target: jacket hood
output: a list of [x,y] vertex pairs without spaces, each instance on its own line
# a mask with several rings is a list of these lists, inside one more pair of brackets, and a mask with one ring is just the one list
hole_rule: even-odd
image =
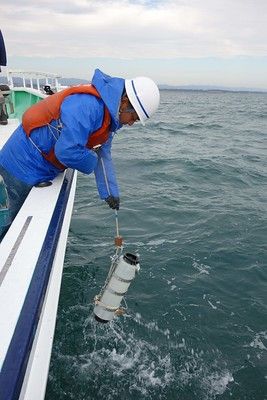
[[111,116],[112,122],[111,127],[112,131],[115,131],[121,127],[118,117],[118,113],[122,95],[124,90],[125,85],[125,81],[124,79],[107,75],[98,69],[96,69],[92,79],[92,83],[100,94],[102,99],[109,111]]

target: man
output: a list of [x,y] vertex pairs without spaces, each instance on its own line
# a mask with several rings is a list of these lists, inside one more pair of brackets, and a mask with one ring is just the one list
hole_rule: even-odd
[[160,98],[157,86],[150,78],[140,77],[131,80],[113,77],[107,75],[97,69],[94,74],[91,85],[82,85],[67,89],[52,95],[28,109],[23,116],[22,123],[14,132],[0,152],[0,172],[6,184],[9,196],[11,213],[13,220],[33,185],[41,186],[47,184],[66,168],[70,167],[86,174],[95,173],[97,186],[101,200],[105,200],[112,209],[119,209],[120,202],[118,186],[111,156],[111,145],[114,133],[124,125],[132,125],[139,120],[143,123],[154,114],[158,107]]
[[[5,85],[0,85],[0,125],[6,125],[7,123],[7,116],[6,112],[4,95],[1,93],[1,89],[4,90],[10,89]],[[1,66],[6,66],[7,64],[6,52],[5,47],[4,41],[1,30],[0,31],[0,73],[1,71]]]

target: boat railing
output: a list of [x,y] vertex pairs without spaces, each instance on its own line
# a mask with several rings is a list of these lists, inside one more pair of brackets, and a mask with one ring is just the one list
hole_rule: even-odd
[[18,85],[24,87],[29,87],[33,89],[42,90],[42,86],[49,86],[56,91],[61,91],[62,87],[58,80],[62,77],[56,74],[34,71],[11,70],[7,70],[7,78],[9,87],[12,89],[17,86],[18,86],[17,82],[22,83]]

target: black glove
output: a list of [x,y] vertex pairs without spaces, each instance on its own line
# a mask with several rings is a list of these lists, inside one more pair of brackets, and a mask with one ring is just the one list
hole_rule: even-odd
[[101,148],[101,145],[97,145],[93,147],[92,150],[97,154],[98,154]]
[[108,204],[110,208],[114,209],[119,210],[120,200],[120,198],[119,197],[115,197],[111,195],[109,196],[104,200],[108,203]]

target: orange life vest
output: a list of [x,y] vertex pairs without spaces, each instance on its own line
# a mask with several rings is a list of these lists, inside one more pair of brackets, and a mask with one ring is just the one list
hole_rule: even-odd
[[[60,108],[62,103],[67,96],[78,93],[90,94],[99,98],[101,97],[95,87],[91,85],[80,85],[68,88],[47,97],[41,101],[35,104],[25,111],[22,117],[22,125],[28,137],[31,135],[32,130],[46,125],[55,119],[59,119],[60,115]],[[105,107],[102,125],[98,130],[88,135],[88,140],[86,146],[87,148],[91,149],[106,142],[109,139],[111,118],[107,107]],[[58,168],[62,170],[66,169],[66,166],[64,165],[55,157],[54,147],[47,153],[41,152],[44,158]]]

